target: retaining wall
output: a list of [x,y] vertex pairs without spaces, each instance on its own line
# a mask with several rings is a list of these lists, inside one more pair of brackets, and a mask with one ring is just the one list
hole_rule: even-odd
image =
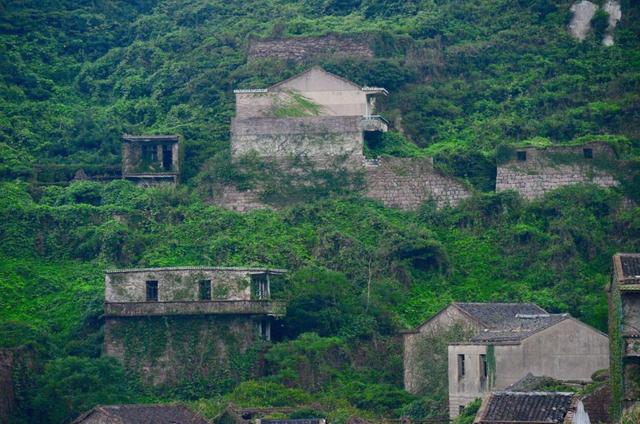
[[248,61],[265,58],[273,58],[298,61],[315,56],[335,56],[365,58],[373,58],[374,54],[369,41],[364,39],[357,39],[332,35],[320,37],[307,37],[265,40],[251,40],[248,52]]

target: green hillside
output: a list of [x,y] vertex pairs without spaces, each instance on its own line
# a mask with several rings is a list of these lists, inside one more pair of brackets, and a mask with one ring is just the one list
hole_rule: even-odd
[[[416,398],[402,391],[402,361],[398,331],[415,326],[452,301],[530,301],[552,312],[568,312],[604,332],[607,326],[606,285],[612,253],[640,251],[639,179],[610,190],[585,185],[563,188],[530,203],[513,193],[493,193],[497,146],[524,142],[564,144],[601,139],[623,147],[623,157],[635,170],[640,160],[640,9],[636,1],[621,1],[623,17],[615,31],[615,46],[602,47],[603,17],[598,14],[588,39],[579,43],[568,34],[570,1],[447,0],[274,0],[0,1],[0,303],[0,346],[31,345],[43,369],[19,374],[17,422],[66,422],[94,404],[187,401],[212,416],[228,401],[250,406],[312,406],[340,424],[353,414],[370,418],[406,415],[419,419],[447,413],[442,385]],[[395,124],[377,153],[410,156],[433,155],[440,170],[468,181],[478,192],[458,207],[438,210],[428,201],[416,212],[401,212],[331,187],[283,210],[240,214],[209,205],[204,197],[208,182],[223,172],[234,105],[233,88],[265,86],[296,74],[314,63],[358,83],[386,87],[390,94],[380,105],[382,114]],[[104,269],[116,267],[197,265],[231,266],[262,265],[292,270],[274,295],[290,303],[280,330],[282,341],[263,346],[267,376],[240,382],[220,375],[206,381],[195,378],[171,389],[147,389],[115,362],[100,357]],[[77,169],[102,171],[119,166],[121,133],[178,133],[185,139],[182,184],[177,188],[142,189],[124,181],[48,184]],[[371,38],[376,59],[321,59],[307,64],[268,60],[246,63],[246,51],[250,37],[292,37],[332,33]]]

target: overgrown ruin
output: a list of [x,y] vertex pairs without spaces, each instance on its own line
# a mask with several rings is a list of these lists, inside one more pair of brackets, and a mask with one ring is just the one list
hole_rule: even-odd
[[139,375],[146,384],[172,386],[180,382],[211,378],[236,379],[253,375],[256,371],[255,353],[251,348],[261,339],[269,340],[271,336],[271,324],[274,318],[284,316],[286,308],[284,303],[271,300],[270,279],[286,272],[278,269],[252,268],[177,267],[115,270],[106,272],[104,315],[105,319],[103,354],[120,359],[127,369]]
[[177,184],[180,171],[180,150],[179,135],[148,135],[136,136],[123,134],[122,165],[122,178],[144,185],[153,185],[165,183]]

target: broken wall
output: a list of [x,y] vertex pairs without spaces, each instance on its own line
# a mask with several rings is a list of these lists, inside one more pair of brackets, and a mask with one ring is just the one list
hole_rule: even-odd
[[[544,149],[530,148],[514,149],[509,158],[497,166],[496,183],[496,192],[511,190],[518,191],[525,199],[535,199],[554,189],[573,184],[590,183],[605,187],[612,187],[618,184],[615,177],[608,171],[615,165],[615,154],[610,146],[600,143],[590,143],[582,146],[568,147],[552,147]],[[526,160],[517,160],[518,151],[526,155]],[[584,149],[591,149],[592,157],[587,159]]]
[[320,56],[324,56],[358,58],[374,58],[374,53],[371,47],[371,41],[365,38],[357,39],[358,38],[330,35],[319,37],[306,37],[279,39],[269,39],[263,40],[255,39],[250,41],[248,52],[248,61],[266,58],[274,58],[278,59],[300,61],[309,58]]

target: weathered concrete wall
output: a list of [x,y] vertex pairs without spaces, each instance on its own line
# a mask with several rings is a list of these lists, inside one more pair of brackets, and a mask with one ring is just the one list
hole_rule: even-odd
[[348,158],[346,163],[351,163],[355,166],[362,166],[363,157],[363,121],[361,117],[306,117],[281,119],[271,118],[258,118],[247,120],[234,119],[232,123],[232,137],[231,141],[232,157],[236,158],[254,152],[260,157],[264,158],[281,159],[298,156],[303,156],[317,163],[326,163],[337,157]]
[[[421,345],[427,338],[436,337],[445,333],[453,327],[457,325],[461,327],[464,331],[471,333],[479,330],[476,324],[456,308],[450,305],[422,325],[414,332],[405,332],[403,335],[403,355],[404,377],[404,387],[406,391],[413,394],[417,394],[423,389],[422,385],[423,373],[429,371],[420,368],[422,363],[420,359]],[[458,342],[465,340],[455,340]]]
[[330,56],[366,58],[372,58],[374,55],[369,41],[364,39],[357,39],[332,35],[320,37],[290,38],[285,39],[269,40],[251,40],[248,53],[248,61],[264,58],[273,58],[298,61],[317,56]]
[[180,381],[187,381],[197,378],[206,378],[220,372],[221,376],[236,376],[238,363],[242,356],[258,337],[256,318],[242,316],[171,316],[167,317],[112,318],[105,319],[103,354],[120,359],[126,368],[139,374],[147,385],[173,385]]
[[146,281],[153,280],[158,281],[158,301],[199,301],[199,281],[211,280],[211,295],[213,300],[251,300],[250,270],[242,270],[202,268],[185,269],[161,269],[127,270],[120,272],[107,272],[105,279],[105,302],[146,302]]
[[[609,367],[609,342],[607,336],[574,319],[568,319],[524,339],[521,343],[495,345],[495,384],[492,388],[500,390],[518,381],[528,373],[538,376],[546,376],[560,380],[589,381],[593,372]],[[481,385],[479,354],[486,354],[487,345],[450,345],[449,350],[449,397],[451,418],[457,416],[460,407],[474,399],[483,396],[491,387]],[[466,354],[465,368],[466,374],[463,378],[458,376],[457,361],[457,354]]]
[[[496,191],[516,190],[525,198],[532,199],[540,197],[547,192],[563,186],[581,183],[592,183],[604,187],[610,187],[618,185],[616,179],[598,166],[606,162],[614,161],[615,156],[611,148],[604,144],[593,143],[577,147],[557,147],[544,149],[526,148],[514,150],[514,158],[497,166]],[[518,161],[515,156],[518,152],[526,152],[526,161]],[[584,149],[592,149],[593,158],[589,159],[584,157]]]
[[[480,355],[487,355],[487,345],[450,345],[448,358],[449,392],[449,414],[450,418],[454,418],[458,416],[461,408],[477,398],[481,398],[488,387],[481,385],[480,362]],[[464,366],[465,373],[464,376],[459,375],[458,368],[458,355],[465,355]]]
[[434,199],[438,207],[448,205],[455,206],[463,199],[470,196],[470,190],[462,184],[454,179],[446,176],[434,169],[431,158],[381,158],[375,161],[368,161],[365,168],[367,176],[367,187],[366,196],[373,199],[382,201],[386,206],[407,209],[415,209],[428,199]]

